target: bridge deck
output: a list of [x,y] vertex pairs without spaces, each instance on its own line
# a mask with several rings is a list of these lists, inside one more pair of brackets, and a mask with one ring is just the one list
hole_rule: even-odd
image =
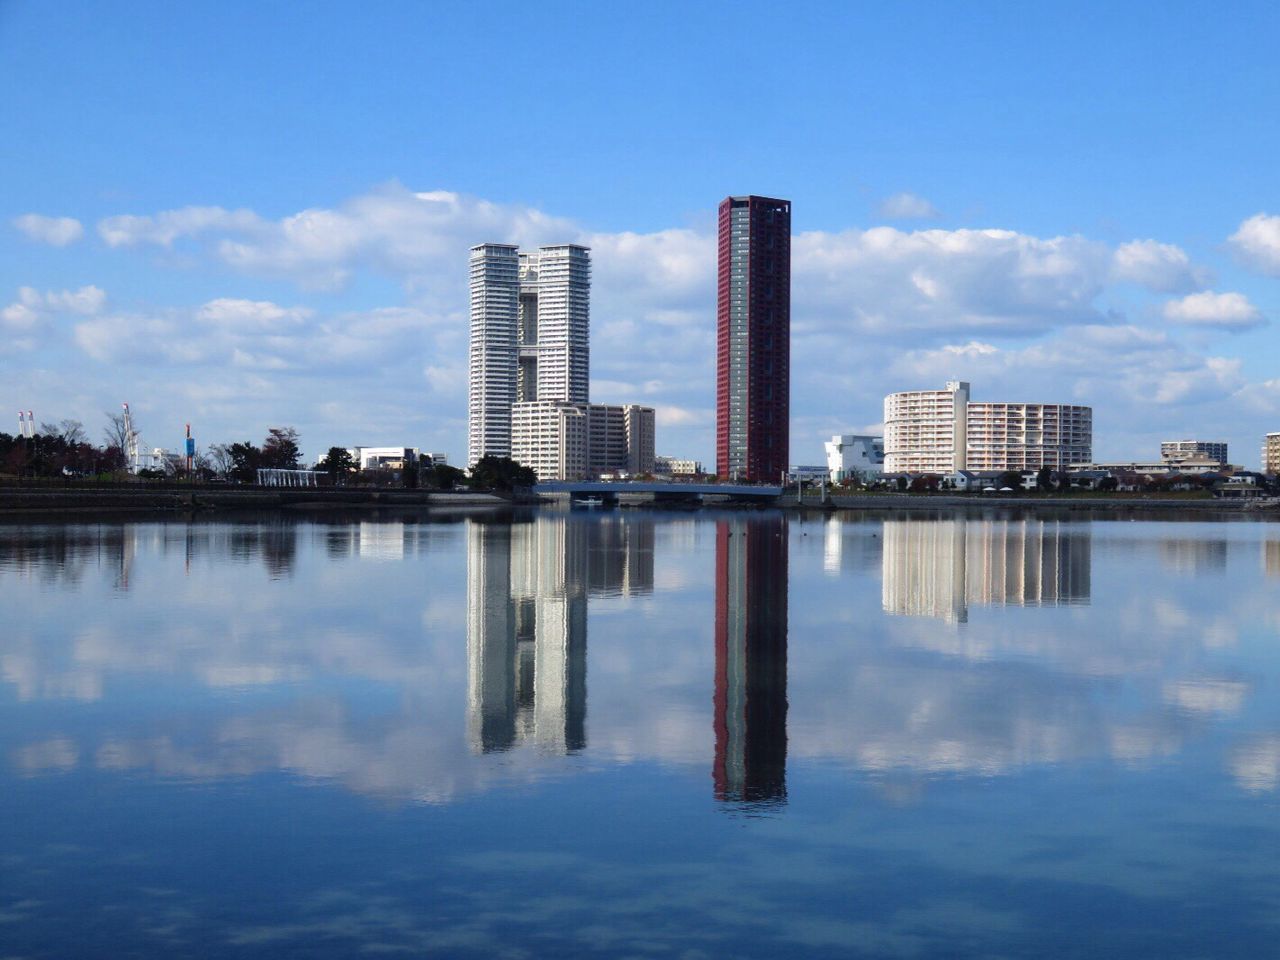
[[533,493],[540,494],[598,495],[604,496],[635,495],[718,496],[741,498],[775,498],[781,495],[781,486],[731,484],[638,482],[574,481],[549,481],[533,485]]

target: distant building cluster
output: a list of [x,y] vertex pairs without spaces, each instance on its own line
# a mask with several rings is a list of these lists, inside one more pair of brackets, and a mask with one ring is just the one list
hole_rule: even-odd
[[1161,460],[1170,464],[1225,467],[1229,464],[1228,455],[1228,444],[1222,441],[1179,440],[1161,442]]
[[346,449],[356,468],[362,471],[369,470],[401,470],[417,466],[421,468],[447,464],[447,456],[443,453],[422,453],[417,447],[387,446],[376,447],[370,446],[354,446]]
[[468,467],[486,456],[509,457],[533,469],[541,480],[578,480],[610,473],[649,473],[653,469],[655,417],[653,407],[597,405],[589,402],[589,343],[590,249],[574,244],[547,246],[525,253],[510,244],[479,244],[470,250],[470,341],[468,387]]
[[970,402],[970,383],[950,380],[943,389],[892,393],[884,401],[885,439],[885,473],[952,473],[958,471],[1064,469],[1090,461],[1092,453],[1092,409],[1086,406],[1043,403]]
[[[940,486],[964,490],[1001,489],[1011,483],[1026,488],[1044,484],[1044,470],[1054,473],[1053,486],[1138,486],[1142,477],[1227,475],[1232,472],[1225,440],[1164,440],[1158,462],[1094,463],[1092,407],[1069,403],[972,401],[969,381],[949,380],[942,389],[894,392],[883,399],[884,436],[840,433],[825,443],[826,466],[789,466],[791,203],[786,200],[754,195],[727,196],[718,207],[718,231],[715,472],[722,481],[773,484],[790,480],[910,484],[923,477]],[[532,469],[543,480],[582,480],[651,474],[675,478],[703,475],[700,461],[655,456],[655,410],[646,406],[594,404],[589,400],[591,255],[588,247],[564,243],[521,252],[517,245],[488,243],[470,248],[470,340],[468,390],[468,467],[486,456],[509,457]],[[1267,434],[1263,447],[1263,474],[1280,475],[1280,434]]]

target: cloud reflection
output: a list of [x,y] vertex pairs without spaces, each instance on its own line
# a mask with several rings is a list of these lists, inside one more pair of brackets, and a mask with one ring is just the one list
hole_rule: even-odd
[[[298,523],[105,525],[0,537],[8,583],[39,582],[79,602],[53,611],[34,591],[6,591],[8,630],[0,639],[0,671],[19,712],[38,701],[68,701],[53,716],[69,722],[0,742],[13,770],[34,777],[92,763],[97,769],[206,780],[280,772],[381,797],[441,802],[474,791],[612,764],[650,762],[712,772],[713,796],[728,804],[778,803],[788,798],[788,762],[834,760],[878,777],[999,776],[1033,765],[1107,759],[1130,766],[1169,756],[1225,718],[1245,718],[1258,677],[1214,664],[1216,651],[1237,651],[1242,624],[1267,622],[1264,598],[1246,578],[1218,578],[1210,595],[1146,575],[1173,562],[1215,570],[1233,540],[1206,532],[1204,550],[1187,534],[1135,537],[1128,526],[1002,517],[828,520],[819,539],[777,514],[724,515],[695,520],[634,510],[591,516],[546,511],[438,525],[405,519]],[[1268,729],[1230,749],[1224,766],[1246,790],[1275,789]],[[76,723],[78,703],[96,702],[95,723]],[[1262,540],[1263,567],[1231,568],[1261,578],[1274,541]],[[161,703],[190,702],[175,714]]]

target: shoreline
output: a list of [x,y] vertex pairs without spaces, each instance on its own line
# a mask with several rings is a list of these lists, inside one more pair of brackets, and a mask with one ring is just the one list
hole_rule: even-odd
[[[552,506],[564,508],[554,501],[517,499],[485,493],[359,488],[231,488],[213,487],[74,488],[20,487],[0,488],[0,519],[83,517],[89,515],[155,516],[198,513],[206,515],[250,512],[319,513],[345,511],[360,512],[388,508],[435,513],[482,509]],[[782,495],[772,504],[748,504],[714,501],[696,504],[656,504],[649,500],[622,501],[621,507],[697,513],[703,510],[777,510],[805,515],[843,513],[907,512],[942,514],[992,510],[1081,514],[1178,514],[1217,518],[1280,520],[1280,504],[1244,500],[1151,498],[1124,496],[1087,498],[913,494],[830,496],[825,503],[812,498],[799,502]]]

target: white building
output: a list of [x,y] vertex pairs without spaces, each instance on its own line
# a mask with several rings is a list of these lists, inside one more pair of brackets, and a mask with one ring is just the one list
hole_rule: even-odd
[[584,403],[588,401],[590,257],[589,248],[570,244],[541,247],[537,252],[521,254],[517,245],[481,243],[470,250],[470,341],[468,383],[468,467],[486,455],[511,457],[513,403],[549,401]]
[[1166,462],[1174,464],[1190,461],[1198,463],[1210,462],[1222,466],[1228,465],[1228,443],[1221,441],[1180,440],[1182,441],[1165,441],[1161,443],[1161,458]]
[[512,409],[512,459],[534,470],[540,480],[581,480],[612,473],[643,474],[654,470],[655,410],[649,407],[557,402],[516,403]]
[[418,448],[406,447],[369,447],[357,446],[347,449],[358,469],[363,470],[386,468],[387,469],[400,469],[416,464],[420,458]]
[[703,474],[703,466],[701,462],[693,459],[671,457],[667,456],[655,456],[653,472],[660,475],[671,476],[694,476]]
[[852,478],[865,479],[882,475],[884,468],[884,438],[868,435],[836,435],[825,446],[830,482],[839,483]]
[[1091,460],[1092,416],[1091,407],[1065,404],[970,402],[970,383],[950,380],[944,390],[899,392],[885,397],[885,473],[951,473],[961,470],[1037,470],[1043,467],[1059,470]]

